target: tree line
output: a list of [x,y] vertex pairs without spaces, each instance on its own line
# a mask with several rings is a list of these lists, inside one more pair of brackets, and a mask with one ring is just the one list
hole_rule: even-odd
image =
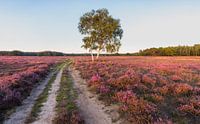
[[61,52],[48,51],[38,52],[26,52],[15,50],[13,51],[0,51],[0,56],[64,56],[65,54]]
[[196,44],[192,46],[181,46],[167,47],[151,48],[146,49],[142,50],[141,50],[137,53],[133,54],[135,55],[142,56],[200,56],[200,44]]
[[[51,51],[35,52],[25,52],[17,50],[13,50],[15,51],[0,51],[0,56],[90,56],[90,53],[66,53]],[[126,56],[132,55],[128,53],[121,54],[117,53],[114,54],[101,54],[101,56],[124,56],[128,55]],[[94,57],[95,56],[98,54],[94,53]]]

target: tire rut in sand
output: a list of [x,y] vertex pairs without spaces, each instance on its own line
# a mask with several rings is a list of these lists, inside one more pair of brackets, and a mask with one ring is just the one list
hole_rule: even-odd
[[88,88],[87,85],[86,81],[81,78],[79,72],[80,71],[75,70],[72,68],[70,68],[71,75],[74,81],[74,87],[77,91],[78,92],[77,105],[79,109],[81,115],[85,121],[86,124],[120,124],[122,123],[120,119],[119,121],[119,115],[116,108],[110,107],[105,106],[103,103],[98,100],[97,96],[91,93]]
[[37,87],[32,90],[29,97],[28,97],[23,101],[21,106],[17,107],[14,113],[12,113],[8,119],[4,121],[4,124],[21,124],[25,123],[27,117],[31,112],[33,106],[35,102],[38,97],[43,91],[46,86],[53,75],[55,73],[50,73],[44,81],[40,83]]
[[52,124],[52,122],[54,118],[56,113],[55,112],[56,102],[57,104],[56,99],[57,93],[59,89],[60,85],[60,83],[62,75],[63,70],[64,66],[59,72],[56,77],[55,81],[53,83],[46,102],[44,103],[42,109],[41,107],[41,112],[39,114],[38,119],[34,122],[31,124]]

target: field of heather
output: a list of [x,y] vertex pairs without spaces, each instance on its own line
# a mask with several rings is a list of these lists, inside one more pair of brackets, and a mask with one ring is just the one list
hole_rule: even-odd
[[32,57],[0,56],[0,123],[9,124],[15,123],[18,124],[28,123],[39,124],[45,123],[56,124],[68,124],[69,121],[72,124],[122,124],[171,124],[175,123],[180,124],[198,124],[200,121],[200,57],[159,57],[119,56],[101,57],[93,62],[91,61],[91,57]]
[[75,64],[75,68],[80,71],[83,78],[87,80],[88,86],[92,92],[99,94],[99,99],[110,105],[114,104],[119,105],[119,111],[121,116],[126,119],[131,123],[142,124],[153,123],[157,124],[164,123],[172,124],[170,123],[177,123],[196,124],[200,122],[200,57],[102,57],[99,61],[93,62],[90,61],[90,58],[84,57],[74,57]]
[[86,0],[0,0],[0,124],[200,124],[200,17],[200,0]]
[[4,117],[5,111],[13,108],[16,106],[21,104],[23,100],[27,97],[35,85],[44,79],[49,73],[52,67],[61,62],[64,58],[65,57],[15,57],[11,56],[11,57],[4,56],[0,56],[0,111],[0,119],[1,121]]

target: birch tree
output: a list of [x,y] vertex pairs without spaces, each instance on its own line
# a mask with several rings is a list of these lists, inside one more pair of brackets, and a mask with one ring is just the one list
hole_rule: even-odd
[[96,52],[96,59],[98,59],[101,52],[104,51],[110,53],[114,53],[118,52],[121,45],[120,41],[122,37],[123,33],[123,31],[121,27],[120,20],[118,19],[114,19],[109,13],[107,9],[100,9],[96,10],[93,10],[84,14],[80,19],[80,21],[78,25],[79,32],[83,35],[85,35],[85,37],[83,39],[83,43],[82,47],[88,50],[90,53],[92,57],[92,61],[94,61],[93,52]]

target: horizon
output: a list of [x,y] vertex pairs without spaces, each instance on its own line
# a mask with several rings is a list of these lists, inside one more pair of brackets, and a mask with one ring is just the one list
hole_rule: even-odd
[[113,17],[121,20],[121,24],[124,31],[124,35],[121,41],[122,45],[120,49],[119,53],[133,53],[143,49],[155,47],[159,47],[178,46],[199,44],[200,40],[199,33],[200,35],[200,25],[198,24],[200,21],[200,1],[194,0],[189,1],[185,0],[178,0],[160,1],[154,0],[150,1],[146,0],[142,1],[134,0],[124,0],[126,1],[114,0],[107,1],[105,0],[99,1],[87,0],[83,2],[80,0],[75,1],[63,0],[56,1],[50,0],[30,0],[28,1],[24,0],[14,1],[16,0],[5,1],[1,0],[0,3],[0,51],[8,51],[17,50],[29,52],[46,51],[56,51],[66,53],[88,53],[82,48],[81,48],[83,36],[78,32],[78,25],[79,19],[83,14],[92,10],[92,9],[107,8]]
[[[11,50],[3,51],[5,50],[0,50],[0,52],[11,52],[15,51],[24,52],[30,52],[31,54],[31,52],[35,53],[44,52],[56,52],[66,54],[91,54],[86,51],[84,52],[65,52],[59,51],[49,50],[35,51],[25,51],[17,49],[13,49],[15,50]],[[118,52],[118,54],[132,54],[137,53],[141,50],[145,50],[153,48],[161,48],[176,47],[184,47],[185,46],[192,47],[196,45],[200,45],[200,44],[194,44],[192,45],[184,45],[172,46],[158,47],[153,47],[137,50],[139,51],[133,52]],[[109,54],[109,53],[103,52],[101,53],[104,54]],[[117,54],[115,53],[111,53],[112,54]],[[94,54],[96,54],[95,52]]]

